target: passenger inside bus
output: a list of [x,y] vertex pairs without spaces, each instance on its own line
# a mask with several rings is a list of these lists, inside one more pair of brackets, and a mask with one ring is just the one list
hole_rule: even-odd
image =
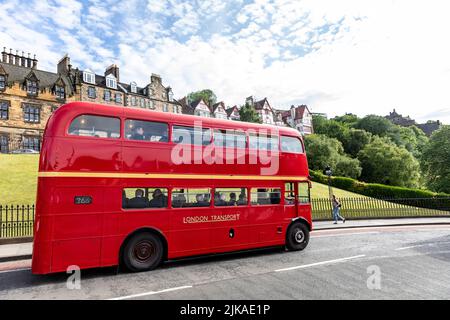
[[229,200],[228,205],[233,206],[237,205],[236,193],[232,192],[231,194],[230,192],[230,202]]
[[163,208],[167,207],[167,196],[163,194],[161,190],[159,189],[155,189],[152,196],[153,197],[151,201],[150,199],[149,206],[149,207],[154,208]]
[[148,208],[149,206],[149,202],[147,198],[145,197],[144,196],[144,190],[140,189],[136,189],[135,193],[135,197],[128,200],[128,208]]
[[134,128],[134,131],[131,137],[132,140],[144,140],[144,131],[142,126],[136,126],[138,127]]
[[210,202],[205,200],[205,196],[202,194],[197,194],[196,197],[196,203],[193,204],[194,206],[199,207],[206,207],[210,205],[209,203]]
[[237,205],[246,205],[247,203],[247,198],[245,194],[243,193],[242,192],[239,196],[239,198],[237,202]]

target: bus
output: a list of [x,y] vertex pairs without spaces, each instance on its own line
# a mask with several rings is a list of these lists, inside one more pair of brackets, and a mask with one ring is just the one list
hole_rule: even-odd
[[71,102],[60,107],[49,118],[44,133],[39,165],[32,263],[32,274],[62,273],[75,266],[81,269],[114,266],[122,266],[131,271],[153,270],[164,261],[186,257],[238,251],[266,247],[284,246],[289,250],[302,250],[307,246],[312,228],[309,171],[302,137],[298,131],[291,128],[154,111],[145,109],[104,105],[86,102]]

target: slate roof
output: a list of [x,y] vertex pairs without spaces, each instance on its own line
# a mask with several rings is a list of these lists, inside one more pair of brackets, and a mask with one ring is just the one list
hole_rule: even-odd
[[33,72],[39,81],[39,89],[52,88],[55,83],[61,77],[66,85],[66,93],[71,96],[73,89],[70,79],[66,76],[46,71],[19,66],[6,63],[0,62],[0,64],[8,75],[8,79],[7,79],[9,83],[16,82],[22,83],[29,74]]

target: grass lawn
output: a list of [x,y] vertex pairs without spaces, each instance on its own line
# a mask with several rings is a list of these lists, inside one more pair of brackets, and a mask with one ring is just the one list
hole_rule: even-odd
[[37,178],[39,155],[33,154],[19,155],[21,154],[0,154],[0,205],[21,204],[34,204],[36,195]]

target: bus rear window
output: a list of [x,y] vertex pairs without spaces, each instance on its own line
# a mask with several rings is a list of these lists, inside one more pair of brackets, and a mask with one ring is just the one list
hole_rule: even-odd
[[282,136],[281,139],[281,151],[283,152],[296,153],[304,153],[303,147],[301,142],[298,138],[294,137]]
[[120,138],[120,119],[111,117],[88,115],[82,115],[75,118],[71,123],[68,131],[69,135],[85,136],[103,138]]

